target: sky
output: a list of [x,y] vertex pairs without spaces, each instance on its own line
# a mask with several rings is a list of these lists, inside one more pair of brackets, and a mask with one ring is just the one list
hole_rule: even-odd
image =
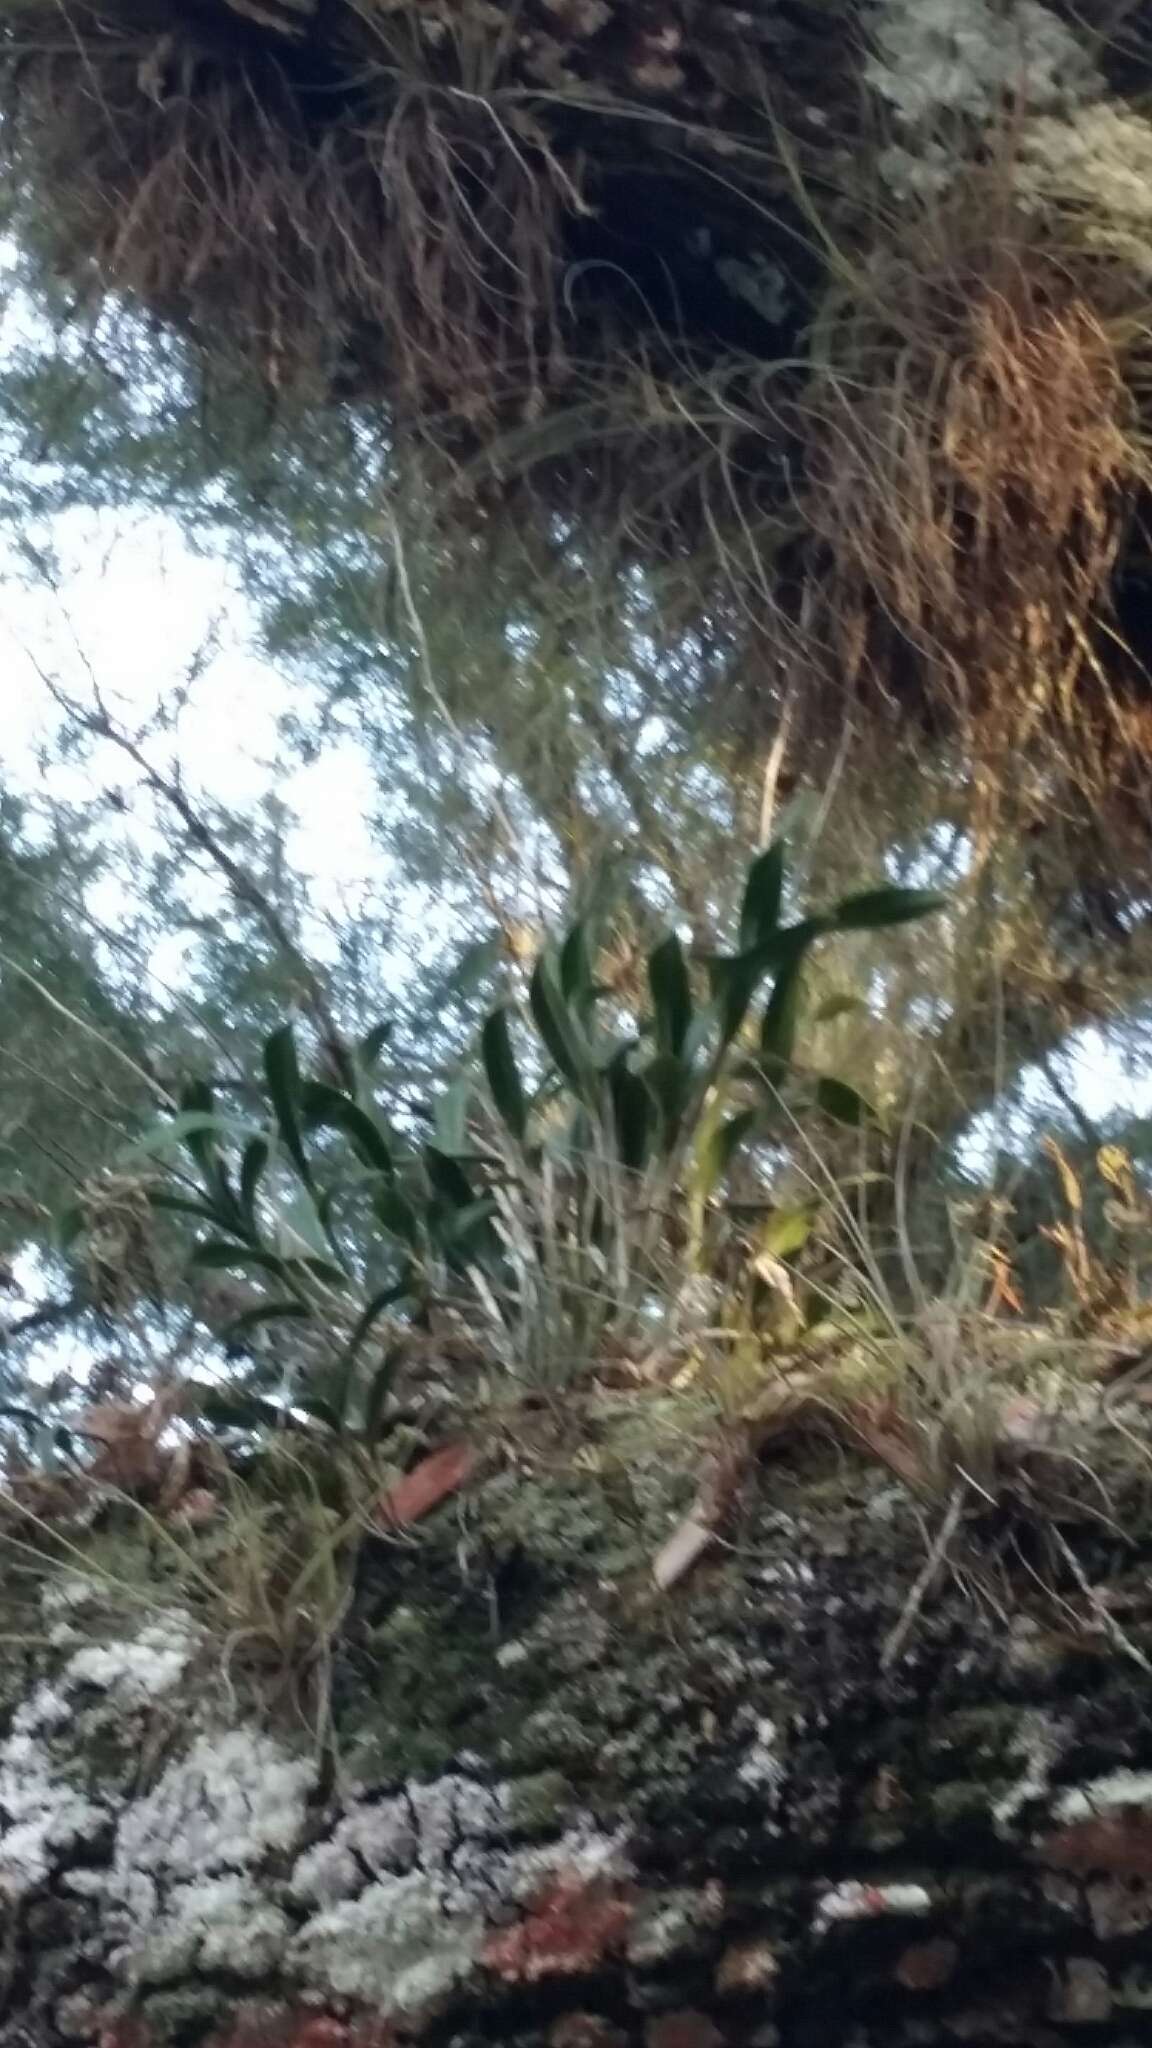
[[[95,685],[125,727],[142,726],[184,680],[194,656],[210,641],[216,649],[204,664],[172,745],[189,789],[237,808],[254,805],[270,791],[296,815],[286,853],[300,872],[309,876],[317,920],[310,939],[319,953],[330,939],[319,913],[382,884],[381,857],[369,830],[374,790],[367,760],[351,739],[336,742],[311,766],[284,765],[276,731],[285,685],[255,649],[249,610],[226,564],[192,554],[173,523],[155,516],[133,520],[77,513],[58,521],[54,536],[65,577],[56,591],[28,583],[24,570],[9,557],[0,622],[0,669],[6,710],[0,742],[0,785],[70,800],[88,799],[96,788],[123,789],[130,803],[122,823],[110,812],[109,824],[143,844],[155,833],[150,811],[130,801],[136,771],[107,743],[84,762],[42,767],[41,752],[60,720],[48,685],[55,684],[82,703],[91,702]],[[62,1371],[84,1378],[85,1347],[65,1336],[44,1345],[28,1364],[32,1378],[46,1384]],[[100,923],[114,930],[125,909],[122,882],[109,879],[93,887],[90,904]],[[179,987],[184,940],[172,938],[152,956],[157,982]],[[37,1259],[26,1256],[16,1270],[25,1310],[41,1296],[45,1283]]]
[[175,523],[153,514],[133,520],[83,511],[58,519],[53,536],[65,574],[58,590],[7,580],[2,620],[5,718],[0,760],[8,784],[42,787],[63,798],[89,795],[94,785],[130,788],[136,774],[110,744],[98,749],[90,764],[54,767],[46,785],[37,763],[37,750],[59,721],[47,683],[53,681],[83,704],[92,702],[94,682],[125,726],[142,725],[175,693],[204,645],[212,643],[173,745],[189,785],[226,805],[241,808],[273,791],[298,819],[290,852],[314,879],[319,900],[369,883],[381,864],[369,827],[374,792],[367,759],[350,738],[332,745],[313,765],[284,767],[276,724],[284,703],[284,680],[257,653],[247,604],[227,563],[191,553]]

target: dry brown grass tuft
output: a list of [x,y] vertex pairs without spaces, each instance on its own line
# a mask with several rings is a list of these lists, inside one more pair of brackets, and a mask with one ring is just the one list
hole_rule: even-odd
[[[676,325],[668,350],[716,350],[708,309],[688,303],[688,227],[708,238],[734,219],[737,248],[752,235],[756,206],[783,178],[747,90],[764,66],[772,36],[750,16],[725,8],[703,33],[690,0],[671,0],[655,29],[598,0],[542,0],[513,8],[478,0],[307,0],[109,0],[14,0],[0,23],[0,62],[8,103],[3,147],[18,211],[32,206],[58,268],[98,292],[121,292],[189,330],[212,351],[228,346],[279,391],[365,396],[453,426],[535,418],[580,364],[625,376],[618,340]],[[698,257],[694,274],[721,299],[719,272]]]
[[1142,775],[1152,711],[1152,687],[1118,633],[1112,610],[1114,576],[1150,479],[1122,352],[1109,319],[1107,277],[1092,297],[1084,272],[1059,262],[1009,202],[981,212],[978,188],[884,256],[833,308],[822,339],[824,361],[805,399],[809,489],[803,507],[815,541],[813,578],[831,689],[880,713],[880,721],[954,737],[971,773],[976,845],[987,844],[1009,807],[1015,823],[1109,814],[1111,826],[1146,834],[1152,819]]
[[533,385],[550,356],[559,213],[582,201],[530,113],[438,81],[405,17],[345,8],[346,27],[363,26],[362,42],[303,56],[298,39],[221,5],[194,12],[158,5],[118,5],[100,12],[72,3],[47,18],[35,6],[7,15],[10,147],[49,199],[51,248],[61,271],[98,290],[111,288],[184,325],[211,348],[227,343],[274,388],[327,396],[347,379],[462,415],[488,410],[505,383]]

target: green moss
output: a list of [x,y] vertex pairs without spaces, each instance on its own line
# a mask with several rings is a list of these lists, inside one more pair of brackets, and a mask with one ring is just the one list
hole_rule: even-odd
[[1012,1781],[1007,1778],[981,1780],[955,1779],[928,1787],[925,1795],[935,1824],[942,1832],[950,1832],[976,1823],[991,1826],[991,1818],[997,1799],[1006,1793]]
[[150,1994],[143,2004],[142,2011],[146,2038],[153,2048],[166,2048],[187,2039],[190,2031],[207,2030],[230,2019],[235,2011],[235,1996],[203,1982],[191,1982]]
[[[477,1499],[477,1518],[486,1538],[497,1550],[516,1545],[542,1570],[566,1576],[589,1569],[617,1577],[647,1563],[688,1505],[699,1483],[699,1435],[672,1428],[667,1402],[656,1402],[647,1417],[635,1402],[614,1410],[602,1404],[589,1412],[585,1441],[556,1449],[534,1469],[514,1468],[496,1474]],[[697,1408],[691,1408],[692,1421],[698,1425]]]
[[[402,1774],[440,1770],[462,1746],[495,1745],[510,1767],[532,1777],[549,1770],[556,1758],[591,1758],[607,1727],[633,1714],[630,1686],[615,1673],[603,1617],[582,1590],[650,1583],[649,1566],[698,1484],[699,1443],[685,1434],[672,1437],[660,1402],[641,1430],[633,1404],[593,1415],[579,1441],[549,1440],[529,1467],[502,1468],[471,1496],[466,1530],[450,1515],[431,1519],[412,1551],[373,1552],[359,1606],[359,1644],[353,1619],[336,1706],[341,1739],[356,1755],[359,1768]],[[613,1676],[595,1691],[594,1710],[554,1701],[558,1681],[583,1674],[600,1661]]]
[[565,1701],[556,1705],[543,1707],[533,1714],[501,1744],[498,1753],[504,1769],[527,1765],[546,1769],[556,1757],[562,1757],[572,1766],[585,1764],[594,1759],[603,1746],[598,1730],[585,1716],[575,1712]]
[[985,1705],[954,1711],[935,1726],[930,1735],[931,1752],[947,1755],[950,1765],[960,1758],[986,1786],[998,1770],[1010,1779],[1019,1775],[1020,1707],[1015,1703]]
[[509,1826],[512,1832],[523,1835],[546,1834],[561,1826],[574,1802],[573,1790],[567,1778],[559,1770],[543,1770],[514,1781],[509,1789]]
[[521,1545],[539,1565],[566,1574],[591,1566],[614,1576],[636,1568],[651,1551],[644,1524],[626,1488],[622,1488],[614,1501],[608,1488],[582,1482],[579,1473],[525,1483],[508,1474],[492,1491],[485,1505],[492,1518],[490,1528],[496,1542]]
[[404,1597],[385,1607],[380,1620],[340,1652],[334,1704],[341,1745],[354,1759],[357,1771],[386,1776],[422,1775],[442,1770],[483,1718],[499,1674],[491,1610],[480,1587],[461,1586],[454,1568],[447,1574],[435,1554],[417,1552],[405,1565]]

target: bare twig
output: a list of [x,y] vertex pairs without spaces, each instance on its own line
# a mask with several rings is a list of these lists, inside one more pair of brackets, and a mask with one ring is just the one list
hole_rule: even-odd
[[58,1328],[78,1318],[91,1308],[91,1303],[80,1293],[74,1292],[65,1298],[44,1303],[13,1322],[6,1324],[0,1323],[0,1348],[8,1348],[13,1342],[39,1331]]
[[965,1487],[961,1483],[953,1489],[945,1514],[924,1564],[914,1583],[902,1613],[884,1643],[881,1654],[881,1669],[888,1670],[896,1660],[904,1646],[923,1604],[945,1561],[947,1552],[960,1521],[965,1497]]
[[1078,1559],[1057,1526],[1052,1523],[1049,1532],[1082,1595],[1088,1603],[1097,1626],[1117,1651],[1135,1663],[1146,1673],[1152,1676],[1152,1662],[1120,1626],[1097,1591],[1088,1580]]
[[76,705],[47,675],[43,678],[55,701],[87,732],[114,745],[139,771],[146,787],[175,813],[193,845],[203,852],[224,878],[235,902],[253,914],[298,979],[301,1004],[328,1053],[343,1071],[350,1066],[348,1051],[320,975],[297,943],[272,899],[242,864],[236,860],[185,790],[178,771],[166,774],[150,760],[136,740],[119,726],[109,711],[95,678],[91,678],[95,710]]
[[0,951],[0,966],[24,980],[47,1005],[74,1027],[92,1038],[106,1050],[110,1052],[172,1110],[178,1107],[176,1100],[151,1073],[130,1056],[114,1039],[74,1011],[51,992],[32,972],[6,952]]

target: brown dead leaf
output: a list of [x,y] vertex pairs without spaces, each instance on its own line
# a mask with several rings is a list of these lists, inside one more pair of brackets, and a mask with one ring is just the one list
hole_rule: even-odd
[[458,1490],[471,1475],[477,1463],[477,1451],[466,1441],[448,1445],[426,1457],[411,1471],[396,1481],[382,1500],[377,1511],[377,1519],[383,1524],[402,1527],[417,1522],[449,1496]]
[[220,1499],[207,1487],[194,1487],[183,1493],[171,1513],[171,1521],[178,1526],[186,1528],[199,1528],[215,1518],[220,1511]]
[[87,1474],[90,1479],[133,1493],[163,1490],[175,1455],[178,1461],[181,1447],[162,1442],[183,1405],[185,1387],[176,1378],[157,1385],[150,1400],[142,1403],[120,1400],[100,1401],[83,1412],[75,1426],[75,1433],[95,1449]]

